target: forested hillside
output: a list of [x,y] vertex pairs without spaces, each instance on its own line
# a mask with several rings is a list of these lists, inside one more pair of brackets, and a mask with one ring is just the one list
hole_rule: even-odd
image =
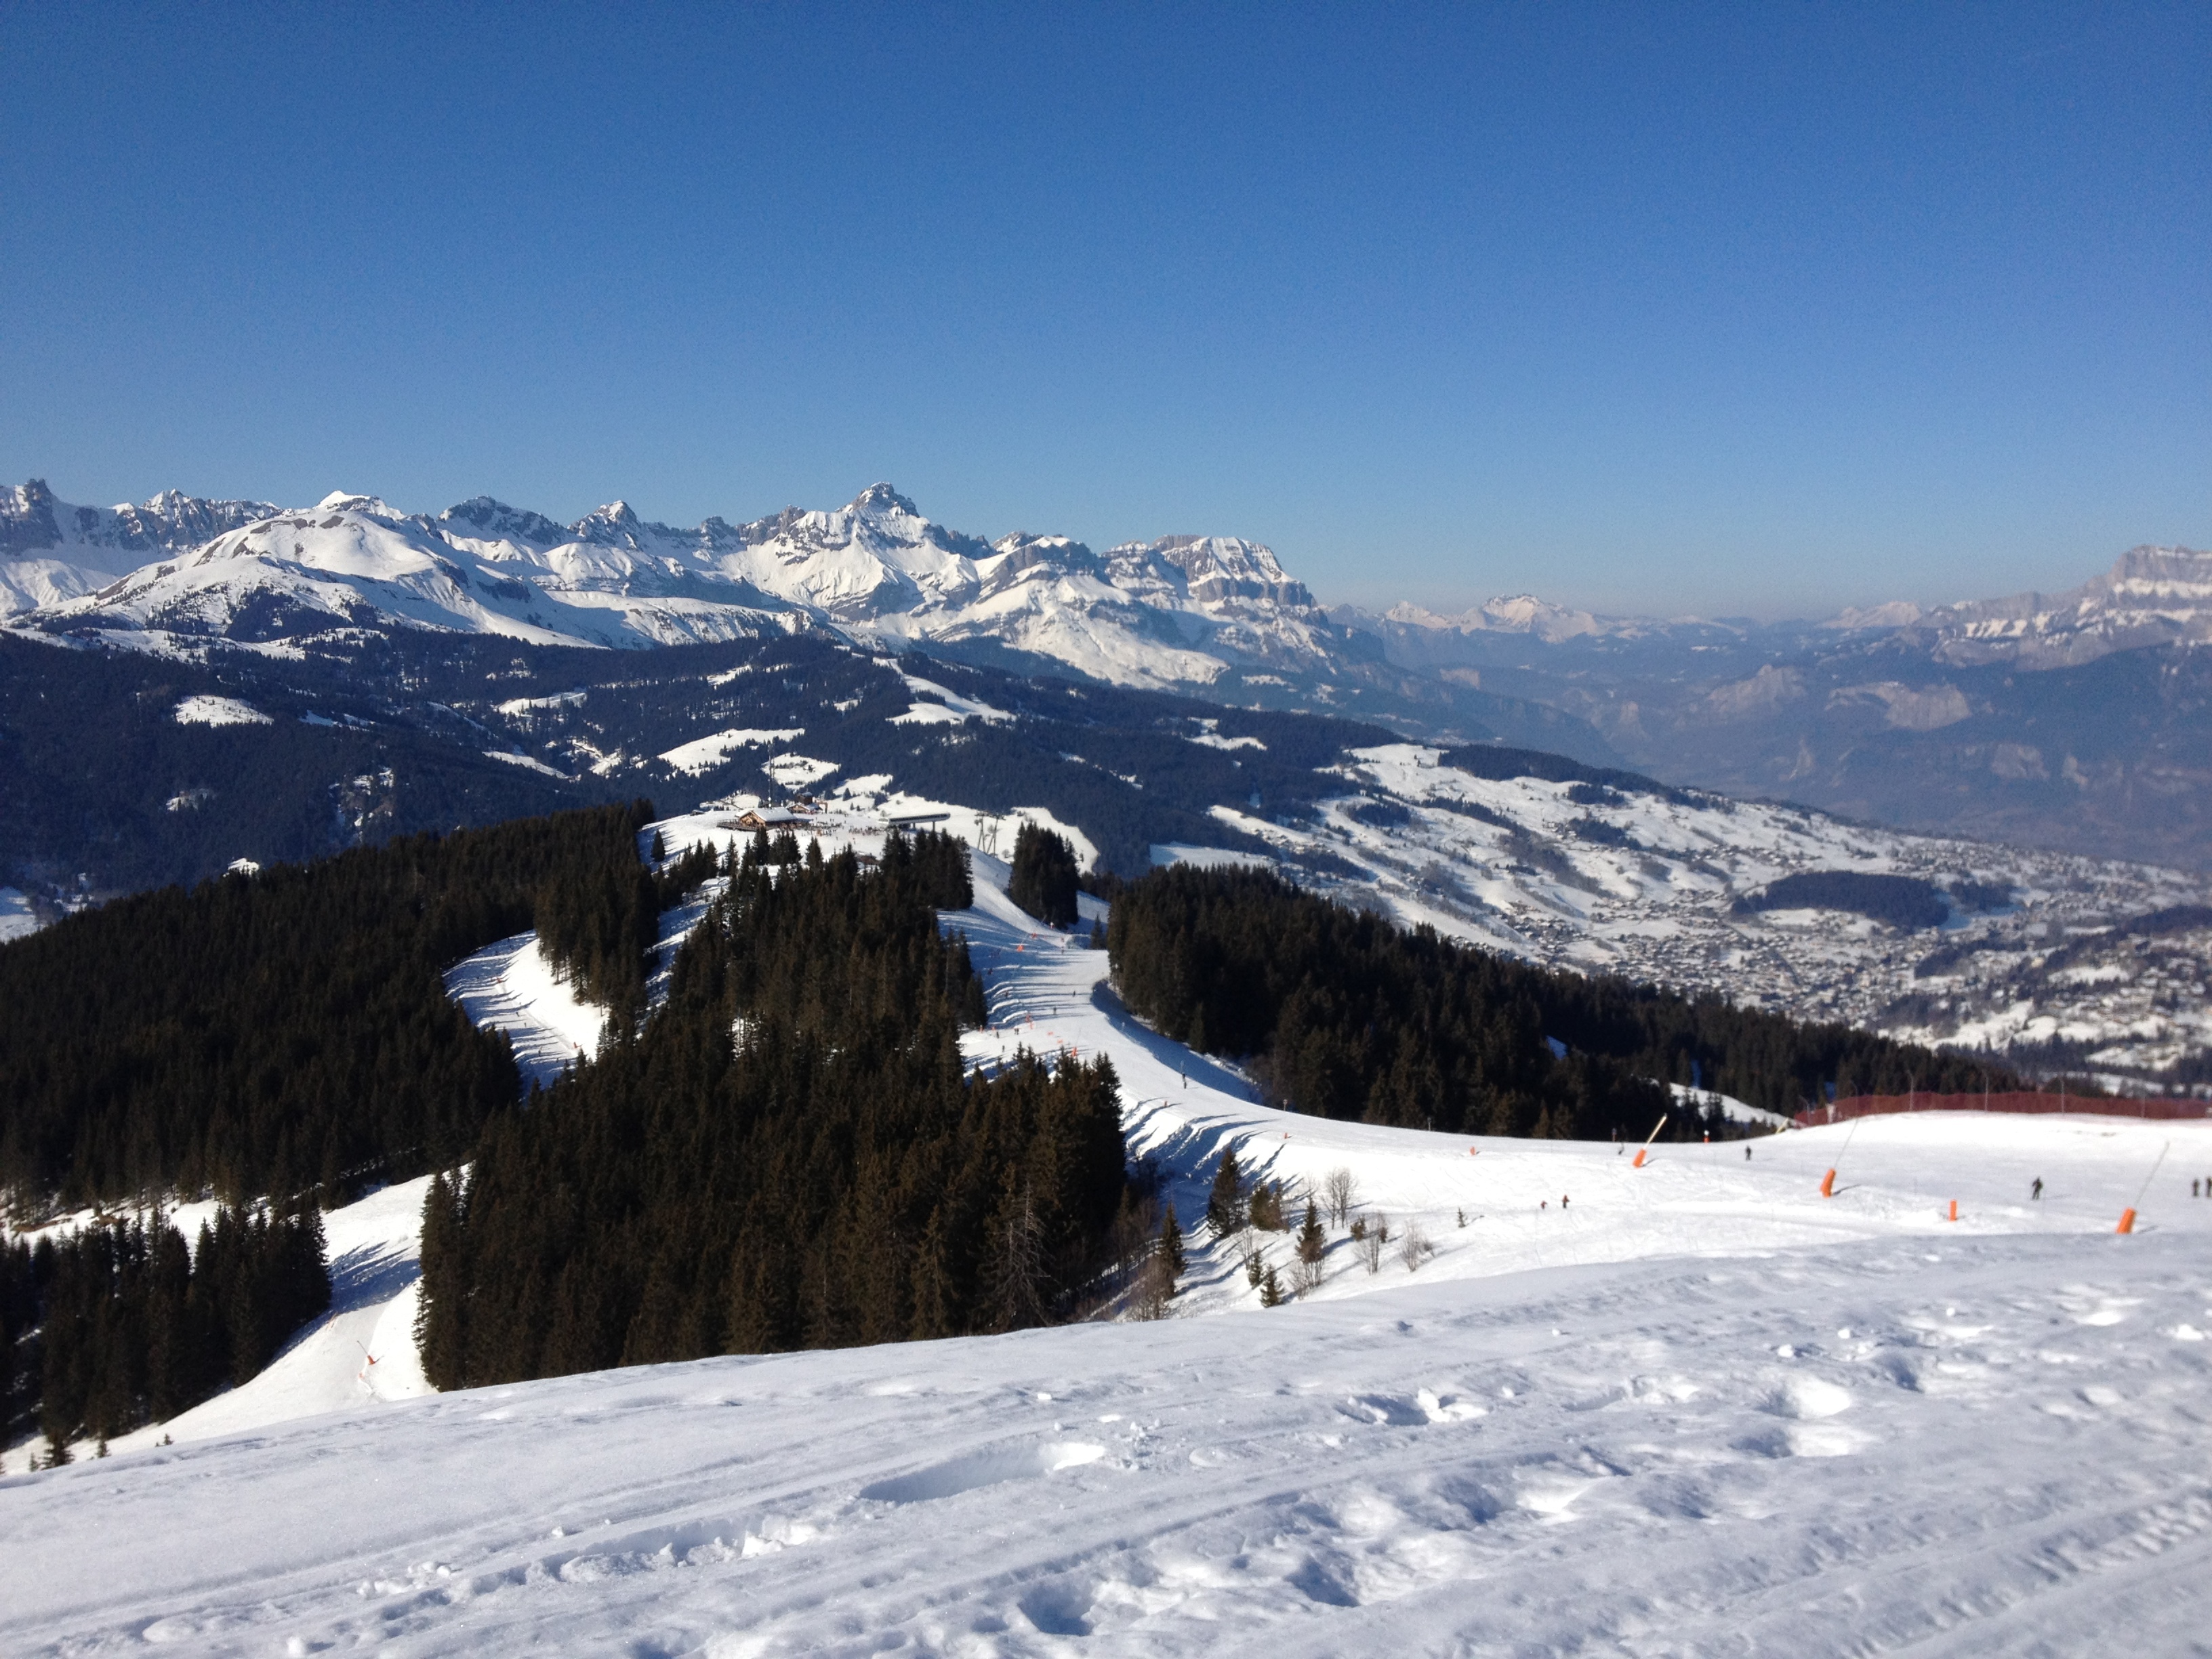
[[[65,1461],[70,1439],[113,1437],[150,1420],[164,1420],[228,1385],[242,1384],[265,1367],[293,1330],[328,1306],[331,1296],[319,1216],[311,1204],[283,1216],[222,1208],[191,1243],[164,1217],[96,1224],[72,1236],[0,1248],[0,1441],[12,1437],[27,1414],[47,1438],[50,1461]],[[21,1340],[35,1327],[36,1345]]]
[[963,848],[953,838],[890,836],[880,869],[865,870],[850,852],[787,866],[749,848],[730,884],[677,957],[669,1000],[638,1036],[613,1042],[549,1091],[487,1122],[465,1182],[434,1182],[424,1222],[422,1339],[426,1372],[442,1388],[705,1355],[941,1336],[1038,1324],[1066,1313],[1097,1272],[1125,1182],[1117,1084],[1110,1066],[1025,1060],[992,1079],[963,1077],[957,1032],[983,1020],[983,999],[963,940],[940,937],[934,910],[970,902]]
[[[616,800],[640,792],[586,773],[573,781],[485,754],[493,735],[428,696],[405,696],[403,687],[421,671],[412,663],[387,678],[234,652],[205,665],[133,653],[59,648],[0,634],[0,881],[41,893],[106,896],[211,878],[242,855],[265,865],[320,858],[402,835],[494,824],[519,817]],[[237,699],[267,720],[222,724],[179,721],[175,710],[188,697]]]
[[515,1098],[519,1080],[503,1038],[478,1031],[446,997],[440,973],[456,958],[550,915],[586,989],[617,1006],[636,1006],[663,887],[637,860],[635,834],[652,812],[643,801],[438,836],[422,835],[303,866],[286,866],[123,899],[0,949],[0,1006],[7,1009],[7,1041],[0,1046],[0,1176],[21,1211],[58,1196],[70,1203],[174,1190],[240,1200],[319,1191],[327,1202],[349,1180],[410,1175],[463,1158],[488,1114]]
[[[1984,1069],[1972,1060],[1899,1045],[1842,1025],[1809,1025],[1724,1002],[1530,966],[1320,899],[1263,872],[1178,866],[1153,872],[1116,898],[1108,938],[1115,982],[1129,1006],[1167,1035],[1212,1053],[1252,1057],[1264,1085],[1280,1103],[1314,1115],[1461,1132],[1582,1138],[1645,1134],[1667,1104],[1657,1082],[1693,1083],[1775,1111],[1794,1111],[1833,1081],[1842,1092],[1979,1088]],[[1699,1126],[1677,1114],[1674,1133],[1694,1133]]]

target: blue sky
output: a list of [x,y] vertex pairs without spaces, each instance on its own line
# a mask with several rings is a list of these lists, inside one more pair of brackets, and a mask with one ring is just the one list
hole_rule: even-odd
[[343,486],[429,511],[482,492],[568,519],[614,496],[675,523],[839,503],[882,477],[960,529],[1063,531],[1093,543],[1196,530],[1263,538],[1325,598],[1455,605],[1523,589],[1607,609],[1781,616],[1899,596],[1930,601],[2074,583],[2142,540],[2212,544],[2212,21],[2203,5],[697,8],[28,7],[0,3],[0,477],[45,477],[66,500],[109,502],[167,487],[300,502]]

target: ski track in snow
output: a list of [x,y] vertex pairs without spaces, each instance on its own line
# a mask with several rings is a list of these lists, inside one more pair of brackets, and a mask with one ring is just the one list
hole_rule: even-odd
[[[11,1654],[102,1653],[157,1644],[209,1653],[616,1651],[637,1655],[1223,1653],[2084,1651],[2124,1631],[2131,1652],[2203,1652],[2212,1559],[2212,1466],[2206,1463],[2212,1206],[2183,1196],[2212,1162],[2212,1126],[1929,1114],[1717,1146],[1660,1145],[1642,1170],[1611,1146],[1443,1136],[1301,1118],[1257,1106],[1235,1069],[1158,1038],[1118,1006],[1098,953],[1012,909],[1000,861],[978,854],[976,908],[953,916],[987,977],[994,1030],[967,1036],[969,1060],[990,1066],[1020,1048],[1112,1057],[1127,1102],[1132,1152],[1156,1158],[1193,1246],[1176,1317],[976,1340],[659,1366],[427,1398],[410,1351],[420,1181],[326,1217],[338,1304],[254,1382],[64,1470],[0,1479],[0,1645]],[[1423,1228],[1437,1252],[1410,1273],[1393,1248],[1372,1275],[1334,1233],[1322,1287],[1292,1306],[1261,1312],[1235,1252],[1197,1227],[1213,1161],[1228,1141],[1266,1175],[1304,1184],[1349,1167],[1364,1212]],[[473,1016],[555,1051],[593,1017],[550,979],[526,935],[479,954],[448,981]],[[2136,1237],[2111,1231],[2170,1142]],[[697,817],[668,825],[672,849],[697,839]]]
[[539,950],[535,931],[518,934],[479,951],[448,970],[444,978],[447,992],[477,1024],[507,1033],[525,1082],[549,1085],[580,1055],[587,1057],[597,1049],[605,1022],[605,1011],[581,1000]]

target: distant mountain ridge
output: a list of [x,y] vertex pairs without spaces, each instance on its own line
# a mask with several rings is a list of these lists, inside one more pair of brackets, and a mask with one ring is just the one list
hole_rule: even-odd
[[1405,669],[1548,705],[1587,720],[1629,763],[1673,782],[1794,800],[1886,823],[2212,868],[2212,552],[2146,545],[2124,552],[2107,571],[2062,594],[2030,593],[1930,608],[1899,600],[1811,623],[1604,617],[1521,595],[1448,617],[1403,604],[1378,615],[1339,606],[1331,619],[1376,639],[1389,661]]
[[820,628],[870,649],[926,651],[1028,672],[1066,672],[1123,688],[1198,691],[1244,704],[1395,717],[1449,741],[1500,737],[1609,764],[1620,757],[1578,718],[1395,667],[1369,636],[1334,623],[1267,546],[1241,538],[1179,534],[1096,550],[1066,536],[1018,532],[990,543],[933,521],[888,483],[873,484],[842,508],[784,511],[739,525],[715,517],[688,529],[646,520],[619,500],[568,524],[482,495],[433,515],[401,513],[375,496],[335,491],[308,509],[164,495],[139,507],[77,508],[35,481],[0,495],[0,623],[35,635],[195,656],[218,641],[250,649],[344,653],[393,628],[497,635],[532,644],[622,648],[707,643]]
[[508,635],[535,642],[626,647],[707,641],[822,623],[867,641],[981,641],[1055,659],[1115,684],[1209,685],[1233,662],[1324,668],[1345,653],[1340,635],[1267,547],[1237,538],[1178,535],[1095,551],[1067,537],[1015,534],[992,544],[933,522],[889,484],[874,484],[842,509],[786,511],[738,526],[714,517],[689,530],[647,520],[617,501],[569,525],[480,495],[434,516],[402,514],[376,497],[336,491],[307,510],[165,494],[140,507],[75,507],[35,480],[0,497],[0,614],[52,632],[152,631],[262,642],[335,629],[400,625]]
[[2006,660],[2027,669],[2078,665],[2114,651],[2212,640],[2212,552],[2177,546],[2142,545],[2123,553],[2109,570],[2070,590],[2050,595],[2036,592],[1934,607],[1902,600],[1848,609],[1829,618],[1764,624],[1696,617],[1611,617],[1557,605],[1529,594],[1497,597],[1459,614],[1443,614],[1403,601],[1376,615],[1352,606],[1335,606],[1329,614],[1339,623],[1398,639],[1410,651],[1410,637],[1429,635],[1425,654],[1436,655],[1443,640],[1490,635],[1522,636],[1552,645],[1579,639],[1631,640],[1723,633],[1743,638],[1789,639],[1816,630],[1832,636],[1893,632],[1915,636],[1945,660],[1970,665]]

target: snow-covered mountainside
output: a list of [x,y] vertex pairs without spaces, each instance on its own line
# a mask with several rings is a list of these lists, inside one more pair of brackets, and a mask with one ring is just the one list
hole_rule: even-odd
[[[2212,1018],[2203,994],[2212,952],[2212,883],[2191,874],[2112,860],[1901,834],[1797,809],[1650,787],[1478,776],[1415,744],[1356,750],[1326,774],[1335,784],[1294,821],[1221,805],[1212,815],[1236,845],[1161,844],[1154,860],[1255,860],[1243,847],[1268,846],[1284,874],[1338,899],[1527,960],[1717,996],[1814,1022],[1839,1022],[1910,1041],[1989,1051],[1998,1062],[2094,1071],[2122,1089],[2166,1086],[2212,1072]],[[898,790],[883,775],[842,780],[823,773],[824,810],[799,826],[830,843],[925,816],[988,852],[1009,850],[1019,820],[1069,831],[1086,860],[1093,850],[1080,831],[1035,806],[998,812]],[[1764,908],[1769,890],[1791,877],[1838,872],[1895,878],[1935,921],[1903,922],[1809,903]],[[672,823],[670,844],[727,836],[733,816],[769,797],[744,792]]]
[[109,585],[116,575],[165,556],[179,554],[277,510],[268,503],[204,500],[167,490],[143,504],[107,508],[76,507],[58,502],[43,483],[34,480],[22,486],[0,486],[0,616],[61,605]]
[[[1905,834],[1793,807],[1644,786],[1472,776],[1437,750],[1408,744],[1358,750],[1335,769],[1347,787],[1297,824],[1217,807],[1218,819],[1279,848],[1310,883],[1359,902],[1378,898],[1401,919],[1531,958],[1765,1006],[1806,1020],[1838,1020],[1907,1040],[2090,1066],[2136,1083],[2212,1053],[2212,1018],[2203,994],[2212,951],[2212,882],[2198,875],[2080,855]],[[1908,925],[1836,908],[1762,908],[1773,883],[1817,871],[1901,878],[1925,885],[1936,921]]]
[[[642,653],[538,648],[497,636],[404,633],[417,647],[368,677],[349,665],[246,655],[198,668],[137,655],[0,643],[0,664],[33,659],[3,708],[27,782],[24,812],[0,816],[1,876],[50,917],[96,891],[216,876],[240,857],[266,866],[397,835],[617,798],[779,805],[799,791],[833,798],[843,811],[943,811],[975,847],[1010,848],[1016,812],[1041,813],[1073,830],[1084,857],[1134,878],[1155,856],[1266,855],[1304,884],[1536,960],[1676,986],[1926,1041],[1992,1049],[2036,1073],[2090,1066],[2135,1088],[2212,1084],[2212,1030],[2200,991],[2212,953],[2208,878],[2154,864],[1887,830],[1780,804],[1741,801],[1532,754],[1396,744],[1380,724],[1224,705],[866,652],[817,629]],[[1820,871],[1892,876],[1926,884],[1922,920],[1768,906],[1773,882]],[[78,877],[128,850],[124,883]],[[98,757],[112,752],[122,776],[100,786]],[[104,721],[88,734],[72,722],[96,701]],[[87,822],[109,825],[99,845],[83,842]]]
[[[1300,1190],[1346,1170],[1353,1215],[1392,1236],[1372,1260],[1334,1223],[1317,1282],[1284,1308],[1264,1309],[1241,1263],[1252,1249],[1287,1267],[1282,1235],[1190,1236],[1190,1268],[1170,1317],[950,1341],[650,1367],[426,1398],[391,1341],[411,1310],[414,1183],[331,1215],[332,1263],[364,1282],[249,1385],[64,1469],[0,1478],[1,1632],[10,1652],[57,1656],[154,1643],[206,1653],[590,1650],[715,1655],[910,1650],[974,1655],[1775,1650],[1827,1654],[1912,1647],[2074,1652],[2123,1629],[2143,1651],[2187,1651],[2203,1620],[2212,1496],[2191,1474],[2211,1383],[2201,1255],[2212,1212],[2185,1184],[2212,1159],[2212,1125],[1929,1115],[1711,1146],[1665,1146],[1639,1170],[1613,1146],[1456,1138],[1297,1117],[1255,1104],[1236,1073],[1138,1025],[1103,984],[1104,957],[1010,907],[1000,861],[979,855],[975,906],[953,914],[987,979],[994,1029],[963,1040],[978,1066],[1018,1043],[1113,1059],[1132,1146],[1191,1220],[1221,1149]],[[670,842],[725,830],[711,814],[659,825]]]
[[2177,643],[2212,641],[2212,552],[2175,547],[2141,546],[2124,553],[2109,571],[2069,592],[2055,595],[2026,593],[2002,599],[1946,606],[1920,616],[1910,625],[1935,635],[1938,657],[1962,664],[2002,662],[2027,669],[2078,665],[2117,651]]
[[2079,589],[1928,608],[1901,601],[1856,609],[1820,623],[1602,617],[1521,596],[1446,617],[1404,605],[1376,616],[1340,606],[1332,618],[1376,641],[1391,662],[1413,672],[1553,707],[1585,720],[1631,763],[1657,775],[1741,794],[1778,795],[1887,823],[2212,868],[2212,552],[2141,546]]

